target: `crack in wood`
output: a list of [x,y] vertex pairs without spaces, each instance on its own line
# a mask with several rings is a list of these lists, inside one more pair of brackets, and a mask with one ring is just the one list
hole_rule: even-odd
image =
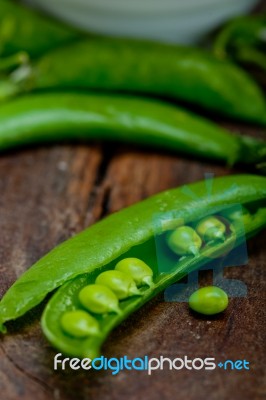
[[89,196],[87,208],[86,215],[84,219],[85,223],[85,226],[87,226],[86,222],[88,213],[93,213],[93,210],[97,207],[98,211],[95,216],[95,220],[99,220],[104,217],[109,213],[109,201],[111,193],[111,187],[106,181],[107,172],[109,169],[111,162],[114,157],[114,151],[110,151],[110,147],[102,145],[102,158],[98,168],[97,174],[96,174],[93,188]]

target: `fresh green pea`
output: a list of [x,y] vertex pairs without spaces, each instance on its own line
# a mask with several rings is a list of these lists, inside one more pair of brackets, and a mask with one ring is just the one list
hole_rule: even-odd
[[245,225],[251,222],[252,218],[251,214],[250,213],[246,208],[242,206],[243,207],[234,208],[233,210],[231,209],[227,211],[223,212],[223,216],[233,222],[240,222],[240,221]]
[[202,245],[202,241],[200,237],[192,227],[186,226],[179,227],[170,234],[167,239],[167,242],[171,250],[175,253],[181,256],[190,255],[197,255]]
[[79,299],[82,305],[87,309],[92,312],[97,314],[101,314],[110,312],[114,312],[118,314],[122,311],[119,308],[119,304],[117,296],[108,287],[101,285],[96,284],[92,284],[84,287],[79,293]]
[[221,289],[217,287],[213,286],[208,286],[200,289],[196,291],[190,296],[189,301],[189,305],[191,309],[199,313],[206,315],[213,315],[219,313],[223,311],[227,308],[228,304],[228,297],[226,293]]
[[69,311],[64,313],[61,319],[61,326],[65,333],[75,337],[80,338],[86,337],[92,335],[97,335],[99,332],[99,325],[97,320],[85,311],[79,310],[75,310],[73,311]]
[[131,276],[135,282],[137,286],[148,285],[150,288],[153,284],[153,272],[151,268],[145,263],[141,260],[137,258],[125,258],[120,261],[116,264],[115,269],[116,270],[126,273],[126,274]]
[[196,230],[197,232],[205,242],[220,240],[218,241],[225,241],[226,225],[222,222],[216,217],[212,216],[208,216],[204,218],[196,225]]
[[98,276],[96,280],[96,284],[103,285],[109,287],[116,295],[120,299],[124,299],[133,295],[141,295],[132,277],[121,271],[116,270],[112,270],[103,272]]

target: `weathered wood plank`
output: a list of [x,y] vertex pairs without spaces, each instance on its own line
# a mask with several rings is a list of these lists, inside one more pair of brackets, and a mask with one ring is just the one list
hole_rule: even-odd
[[[106,356],[164,356],[175,357],[187,355],[193,358],[211,356],[223,359],[248,359],[251,363],[252,371],[225,372],[218,370],[208,372],[200,371],[156,371],[150,378],[143,372],[123,371],[116,377],[107,372],[53,372],[53,357],[55,352],[42,336],[38,320],[43,306],[39,307],[18,323],[11,325],[11,334],[1,339],[0,380],[1,397],[8,400],[33,398],[37,400],[56,399],[134,399],[139,398],[156,399],[205,399],[206,395],[213,400],[232,398],[246,400],[263,398],[262,385],[264,363],[261,354],[265,341],[262,296],[265,291],[265,252],[262,233],[258,238],[252,240],[249,247],[250,262],[248,267],[228,268],[227,276],[241,279],[248,285],[249,293],[247,298],[232,300],[224,316],[211,319],[199,318],[189,312],[186,303],[165,303],[160,295],[119,326],[104,346]],[[0,228],[0,296],[4,293],[14,280],[32,263],[57,244],[109,213],[120,209],[159,191],[203,178],[205,172],[211,172],[218,176],[232,172],[221,166],[180,158],[165,152],[142,150],[137,147],[128,147],[120,145],[58,146],[39,149],[30,149],[0,157],[0,205],[1,209]],[[204,281],[209,283],[210,277],[207,273]]]

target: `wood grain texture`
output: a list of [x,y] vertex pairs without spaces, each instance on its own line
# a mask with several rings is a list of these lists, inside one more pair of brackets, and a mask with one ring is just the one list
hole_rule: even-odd
[[[10,323],[10,334],[0,339],[0,397],[6,400],[91,399],[171,399],[201,400],[207,397],[213,400],[233,399],[238,400],[263,399],[265,394],[263,384],[265,337],[264,331],[265,317],[265,249],[263,233],[249,243],[249,266],[227,268],[226,276],[243,280],[248,286],[248,298],[232,298],[225,314],[214,318],[201,318],[191,313],[185,303],[165,303],[161,294],[136,313],[113,332],[104,346],[103,352],[107,357],[127,355],[132,358],[147,355],[154,357],[162,355],[174,358],[186,355],[193,358],[211,356],[223,360],[229,358],[235,360],[244,358],[251,362],[251,371],[174,371],[156,371],[150,376],[140,371],[123,371],[113,377],[109,371],[97,372],[53,371],[53,358],[56,352],[47,342],[40,330],[39,320],[43,304],[15,323]],[[35,261],[56,245],[108,214],[163,190],[201,179],[207,171],[219,176],[240,171],[227,169],[221,166],[178,157],[166,152],[143,150],[135,146],[93,144],[87,145],[66,145],[29,149],[0,156],[0,297],[17,277]],[[211,283],[211,276],[207,273],[202,278],[202,283]]]

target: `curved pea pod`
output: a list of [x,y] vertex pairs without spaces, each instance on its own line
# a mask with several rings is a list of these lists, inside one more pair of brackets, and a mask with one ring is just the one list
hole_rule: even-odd
[[[101,347],[105,340],[112,330],[131,314],[136,310],[142,306],[158,293],[167,287],[183,277],[188,273],[199,268],[206,263],[206,260],[212,259],[217,251],[222,252],[228,248],[234,246],[235,242],[235,235],[229,236],[224,241],[213,247],[204,247],[197,256],[179,259],[169,273],[159,274],[154,266],[155,277],[153,286],[140,288],[142,295],[128,298],[120,303],[121,311],[119,315],[112,314],[98,317],[99,329],[99,333],[97,337],[93,336],[83,339],[74,339],[66,335],[58,322],[62,313],[66,313],[69,308],[79,309],[77,298],[79,292],[82,287],[95,279],[97,271],[79,276],[72,281],[65,283],[53,296],[49,301],[42,316],[42,328],[45,335],[55,348],[67,354],[78,357],[88,357],[92,359],[101,356]],[[226,296],[221,296],[219,292],[219,298],[213,296],[208,298],[206,303],[206,295],[195,301],[195,296],[190,300],[198,311],[203,311],[208,315],[223,310],[227,305]],[[245,235],[249,237],[266,225],[266,208],[258,210],[255,215],[252,223],[247,228],[245,232],[238,227],[236,230],[239,245],[245,239]],[[143,253],[143,247],[138,246],[134,249],[137,256]],[[152,259],[154,255],[146,253],[145,257],[150,263],[154,262]]]
[[266,47],[266,39],[265,35],[266,23],[266,14],[242,16],[229,21],[221,30],[218,34],[215,40],[213,49],[214,53],[217,57],[222,59],[229,58],[243,65],[252,65],[263,71],[266,71],[266,57],[265,53]]
[[[150,42],[116,38],[94,38],[69,45],[48,53],[30,66],[27,71],[18,69],[7,78],[14,94],[37,89],[66,89],[71,88],[94,89],[108,91],[122,91],[152,95],[191,102],[209,110],[213,110],[224,115],[258,123],[265,124],[266,103],[262,92],[255,82],[243,71],[229,62],[219,60],[211,54],[199,49]],[[0,98],[10,97],[11,88],[7,94],[0,84]],[[67,59],[67,68],[64,67]]]
[[[140,258],[156,272],[158,268],[154,237],[161,231],[161,227],[154,223],[154,214],[175,212],[176,226],[199,220],[200,216],[209,214],[210,210],[237,203],[245,205],[265,203],[266,199],[266,178],[254,175],[233,175],[214,179],[211,197],[207,195],[205,182],[199,182],[189,185],[189,190],[194,193],[193,200],[182,187],[165,191],[111,215],[58,246],[38,261],[21,276],[6,293],[0,303],[0,331],[5,332],[4,322],[16,319],[41,302],[47,294],[73,278],[85,273],[89,274],[88,284],[93,283],[100,272],[114,268],[118,261],[124,258],[131,257]],[[258,216],[245,228],[250,229],[257,224],[257,231],[266,225],[266,215],[258,212]],[[155,284],[155,289],[150,288],[151,294],[157,291]],[[141,304],[141,299],[136,300],[137,304]]]
[[36,57],[54,48],[71,41],[80,36],[73,28],[67,27],[61,23],[39,14],[39,13],[12,1],[6,0],[0,0],[0,57],[9,56],[24,50],[31,57]]
[[215,124],[177,107],[151,100],[125,96],[67,93],[34,95],[16,99],[0,107],[0,150],[10,149],[29,144],[69,140],[86,140],[95,139],[118,140],[162,147],[175,151],[207,158],[221,160],[229,164],[236,162],[252,163],[261,163],[266,157],[266,146],[265,142],[248,137],[234,135]]

